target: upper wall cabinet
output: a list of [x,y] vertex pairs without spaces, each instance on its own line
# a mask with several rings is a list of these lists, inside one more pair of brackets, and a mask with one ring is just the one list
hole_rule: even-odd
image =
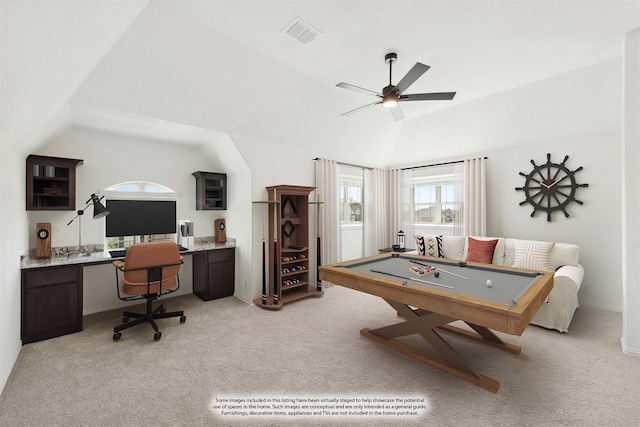
[[226,210],[227,200],[227,176],[223,173],[217,173],[197,171],[192,173],[196,178],[196,210]]
[[76,204],[76,168],[83,163],[83,160],[33,155],[29,155],[26,162],[26,210],[75,210]]

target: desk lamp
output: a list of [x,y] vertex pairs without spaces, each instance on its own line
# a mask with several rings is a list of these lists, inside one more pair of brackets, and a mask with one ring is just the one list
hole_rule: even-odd
[[93,204],[94,212],[93,219],[99,219],[106,216],[111,212],[100,202],[104,197],[99,197],[95,193],[90,196],[90,199],[86,203],[85,208],[77,211],[77,215],[66,225],[69,226],[77,217],[79,226],[79,246],[84,256],[88,256],[90,254],[84,250],[81,243],[81,221],[82,217],[91,204]]

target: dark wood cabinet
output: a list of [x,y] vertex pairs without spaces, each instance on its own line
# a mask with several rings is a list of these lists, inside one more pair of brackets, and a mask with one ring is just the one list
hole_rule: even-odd
[[34,342],[82,330],[82,320],[83,282],[82,266],[74,266],[52,267],[25,270],[22,271],[22,280],[21,291],[22,303],[21,336],[23,344]]
[[75,210],[76,204],[76,168],[84,162],[78,159],[61,158],[35,155],[28,155],[26,163],[26,210]]
[[226,248],[224,249],[217,249],[193,254],[193,293],[200,297],[204,301],[231,296],[235,293],[235,248]]
[[192,173],[196,178],[196,210],[226,210],[227,200],[227,176],[223,173],[217,173],[197,171]]

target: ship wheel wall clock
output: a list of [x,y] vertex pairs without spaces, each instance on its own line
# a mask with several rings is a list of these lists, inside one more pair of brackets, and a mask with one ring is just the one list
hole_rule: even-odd
[[532,159],[533,170],[527,174],[522,172],[518,173],[526,179],[523,187],[516,187],[516,191],[524,191],[526,199],[518,204],[521,206],[528,203],[534,207],[531,217],[534,217],[539,210],[547,213],[547,221],[551,221],[552,213],[558,211],[563,211],[565,218],[570,216],[566,209],[569,204],[574,202],[582,206],[583,202],[575,198],[578,188],[583,187],[588,187],[588,184],[579,184],[574,176],[584,168],[580,167],[572,171],[565,165],[570,156],[565,156],[564,160],[560,163],[555,163],[551,161],[551,154],[547,153],[547,163],[538,165]]

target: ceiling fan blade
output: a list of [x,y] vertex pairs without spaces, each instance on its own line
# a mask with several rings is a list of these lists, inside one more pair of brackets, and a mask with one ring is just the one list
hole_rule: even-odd
[[404,114],[399,104],[392,108],[390,108],[390,112],[393,117],[396,122],[405,118]]
[[359,107],[353,110],[348,111],[340,115],[345,116],[346,116],[360,111],[368,108],[372,106],[377,104],[381,104],[382,101],[378,101],[376,102]]
[[402,95],[399,97],[399,101],[411,101],[434,100],[452,100],[456,94],[456,92],[442,92],[440,93],[426,93],[416,94]]
[[413,67],[400,81],[396,86],[396,89],[399,94],[401,94],[407,89],[420,77],[431,67],[418,62],[413,66]]
[[374,91],[363,88],[353,85],[346,83],[342,82],[335,85],[338,87],[354,91],[368,95],[376,96],[378,97],[382,97],[382,94],[378,93]]

